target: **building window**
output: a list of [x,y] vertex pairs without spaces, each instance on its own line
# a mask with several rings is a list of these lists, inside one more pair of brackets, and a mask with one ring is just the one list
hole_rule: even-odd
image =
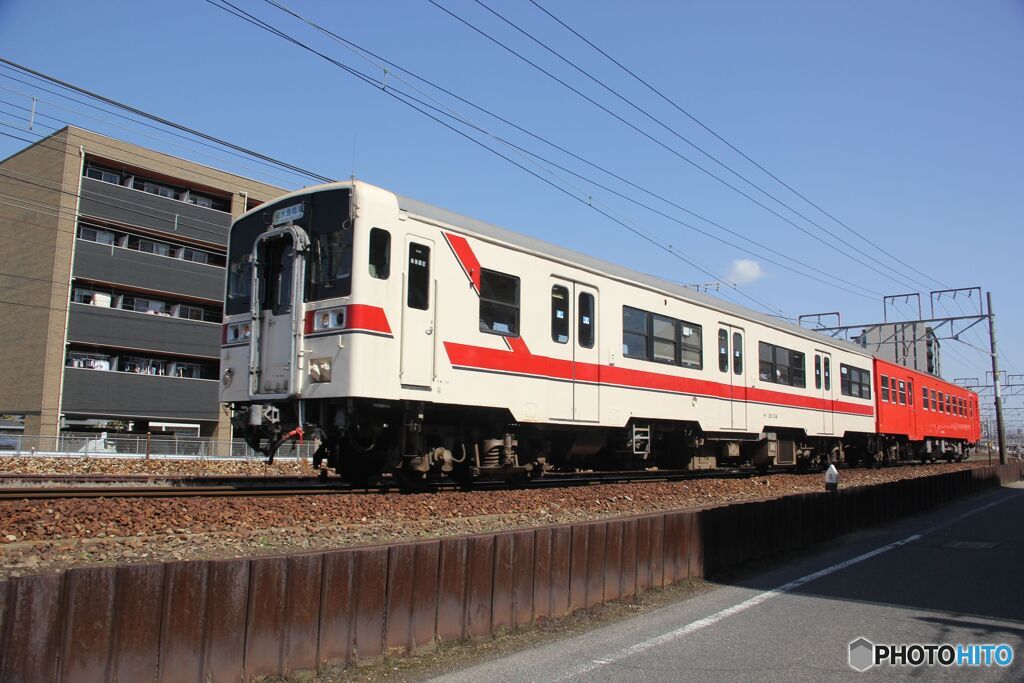
[[179,199],[181,193],[177,190],[171,187],[145,179],[140,178],[136,178],[133,183],[134,189],[172,199]]
[[515,337],[519,337],[520,278],[510,275],[481,268],[479,329],[483,332]]
[[125,247],[145,253],[150,253],[163,256],[169,256],[171,249],[170,245],[166,243],[147,239],[132,235],[128,235],[126,240]]
[[764,342],[759,342],[759,378],[763,381],[802,388],[806,386],[805,375],[805,354]]
[[79,237],[84,240],[91,241],[103,244],[113,245],[115,242],[115,233],[110,231],[97,228],[82,226],[79,229]]
[[848,396],[870,399],[871,395],[870,372],[853,366],[849,366],[845,364],[840,364],[841,382],[841,394]]
[[369,249],[369,271],[372,278],[387,280],[390,274],[390,257],[391,237],[389,231],[374,227],[370,232]]
[[122,360],[121,371],[138,374],[157,375],[166,375],[166,368],[167,364],[165,361],[138,357],[127,357]]
[[77,351],[69,351],[67,357],[66,363],[67,367],[90,369],[107,371],[111,370],[111,356],[106,354],[92,353]]
[[884,402],[889,402],[890,398],[889,381],[888,376],[882,375],[881,378],[881,400]]
[[596,324],[595,315],[595,300],[592,294],[584,292],[579,294],[578,301],[578,343],[581,347],[590,349],[594,347],[595,339],[595,328]]
[[209,262],[209,255],[205,252],[185,247],[180,250],[181,259],[197,263],[206,264]]
[[553,285],[551,295],[551,336],[553,341],[560,344],[564,344],[568,342],[569,336],[569,298],[568,289],[561,285]]
[[99,167],[90,165],[87,165],[85,169],[85,176],[108,183],[119,185],[121,180],[121,176],[120,173]]

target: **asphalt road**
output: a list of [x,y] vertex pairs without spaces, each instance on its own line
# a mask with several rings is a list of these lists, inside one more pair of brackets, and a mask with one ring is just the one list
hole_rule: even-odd
[[[788,564],[742,577],[706,594],[586,633],[464,669],[440,678],[445,681],[751,681],[865,680],[871,678],[951,678],[955,676],[970,680],[1024,680],[1024,486],[987,493],[881,529],[846,537]],[[848,667],[848,643],[862,636],[875,643],[1005,643],[1013,646],[1015,658],[1010,667],[874,667],[861,674]]]

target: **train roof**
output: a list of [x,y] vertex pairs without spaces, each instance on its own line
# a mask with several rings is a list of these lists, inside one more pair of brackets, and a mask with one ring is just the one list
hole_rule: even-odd
[[576,266],[618,279],[650,288],[689,302],[726,313],[819,343],[844,349],[868,357],[875,355],[861,347],[848,341],[829,337],[788,322],[700,292],[680,284],[605,261],[538,239],[453,212],[421,201],[396,194],[400,209],[404,210],[410,214],[453,226]]

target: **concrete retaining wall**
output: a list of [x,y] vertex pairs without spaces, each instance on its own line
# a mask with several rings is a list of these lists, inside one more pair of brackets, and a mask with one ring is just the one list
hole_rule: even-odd
[[835,494],[815,493],[695,510],[659,513],[567,525],[401,544],[258,558],[72,569],[59,574],[19,578],[0,583],[0,681],[237,681],[256,676],[295,673],[328,664],[373,661],[385,655],[419,651],[441,641],[488,636],[500,628],[526,625],[542,617],[557,617],[692,577],[709,576],[747,562],[793,551],[859,528],[885,522],[1023,477],[1021,463],[962,471],[868,487],[844,489]]

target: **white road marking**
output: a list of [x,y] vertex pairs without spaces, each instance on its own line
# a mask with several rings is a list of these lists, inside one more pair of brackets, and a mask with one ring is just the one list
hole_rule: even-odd
[[782,594],[793,591],[806,584],[920,539],[924,536],[1009,500],[1005,498],[968,511],[949,521],[939,524],[907,537],[786,583],[776,588],[758,594],[744,601],[681,627],[623,649],[616,653],[603,659],[593,659],[590,663],[582,665],[558,677],[554,681],[563,681],[582,676],[607,665],[647,651],[666,643],[708,627],[736,614],[746,611]]

